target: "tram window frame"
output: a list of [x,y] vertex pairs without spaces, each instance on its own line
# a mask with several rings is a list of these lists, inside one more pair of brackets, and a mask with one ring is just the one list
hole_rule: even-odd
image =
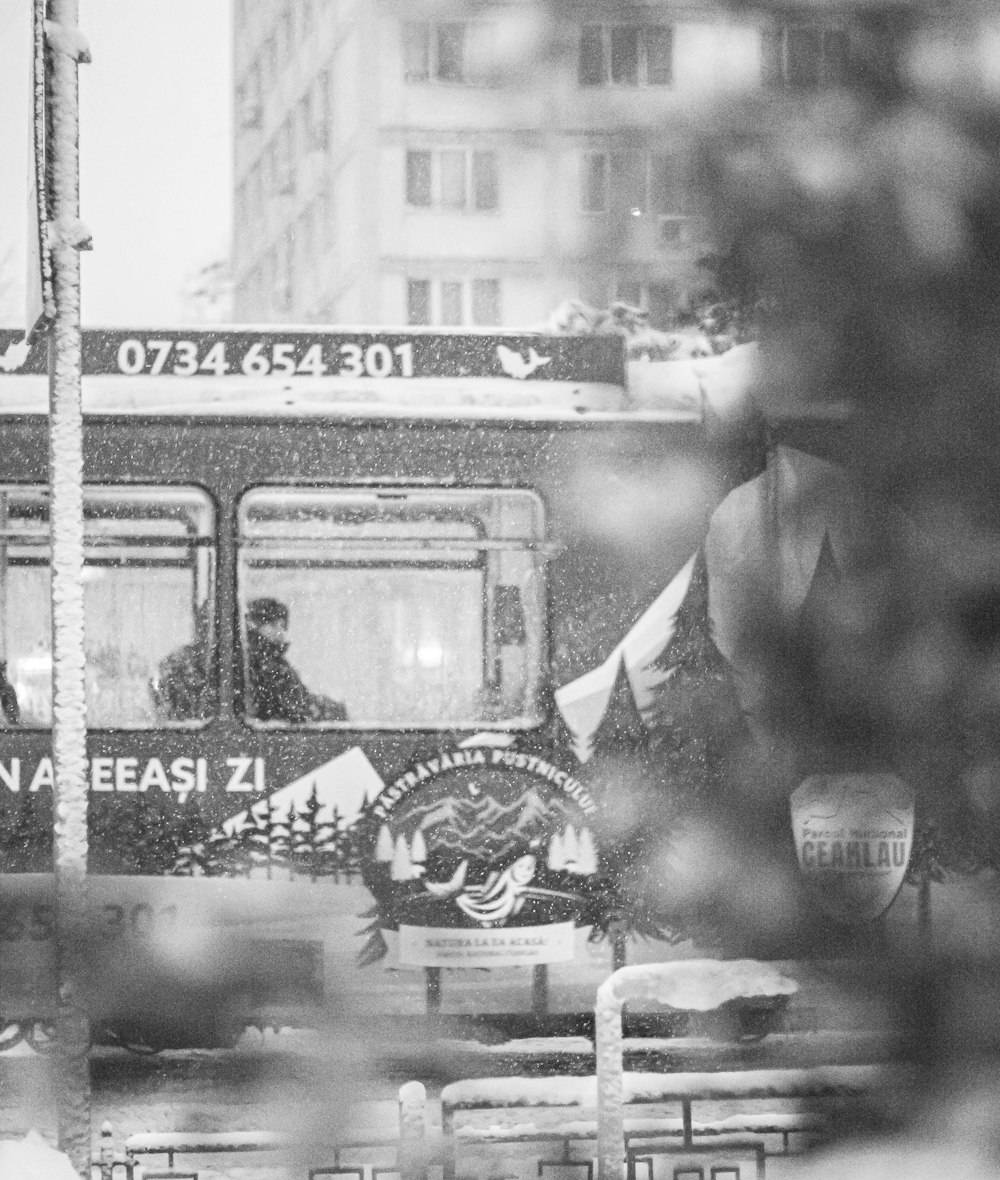
[[[219,507],[210,491],[200,484],[101,483],[83,485],[84,539],[85,634],[87,641],[87,728],[98,731],[183,731],[204,728],[219,716],[219,666],[217,612]],[[87,607],[87,586],[100,580],[102,571],[155,569],[159,567],[190,571],[187,579],[174,589],[190,601],[190,614],[178,613],[184,631],[144,652],[132,653],[108,643],[108,637],[120,633],[109,628],[95,628],[92,609]],[[51,500],[48,487],[40,482],[0,482],[0,630],[0,657],[6,664],[13,646],[5,601],[10,588],[5,574],[9,568],[42,569],[47,587],[51,562],[50,511]],[[2,724],[34,733],[51,730],[51,648],[43,642],[51,630],[49,599],[46,593],[35,649],[20,654],[11,680],[21,687],[18,696],[21,718],[15,726],[8,718]],[[201,642],[205,657],[199,714],[191,717],[164,716],[158,692],[159,671],[167,657]],[[105,718],[95,704],[97,682],[93,677],[106,648],[129,671],[133,689],[124,688],[120,677],[110,676],[110,686],[120,699],[132,693],[140,683],[146,695],[134,718]],[[16,530],[7,519],[9,497],[21,497],[21,520],[36,523]],[[112,607],[128,614],[136,600]],[[31,679],[32,664],[36,664],[34,693],[23,676]],[[154,527],[128,528],[143,520]],[[22,551],[11,560],[11,549]],[[177,527],[168,527],[172,517]]]
[[[400,731],[534,730],[546,721],[544,686],[549,652],[546,563],[552,549],[547,540],[545,504],[531,487],[463,487],[415,484],[316,485],[271,483],[246,489],[237,503],[237,586],[240,684],[236,708],[243,722],[254,729]],[[318,677],[315,635],[304,644],[302,624],[294,635],[303,602],[315,602],[317,591],[294,593],[280,576],[268,580],[267,571],[287,571],[297,566],[305,570],[383,570],[404,579],[423,566],[437,576],[445,571],[479,571],[480,585],[474,593],[464,592],[467,609],[475,596],[477,619],[481,640],[474,707],[437,717],[416,711],[407,717],[386,708],[358,707],[345,676],[337,684]],[[520,505],[507,510],[513,519],[521,512],[521,535],[489,537],[482,528],[476,537],[401,535],[386,537],[351,535],[291,538],[284,524],[270,535],[248,523],[254,505],[266,505],[269,499],[303,505],[326,503],[332,521],[337,511],[348,514],[351,506],[406,505],[413,520],[431,518],[433,505],[440,516],[470,517],[486,503]],[[308,690],[344,702],[347,717],[286,720],[255,718],[249,685],[247,605],[258,597],[275,598],[288,607],[294,645],[287,657]],[[387,661],[393,680],[385,696],[405,697],[407,691],[396,682],[401,665]],[[339,658],[328,661],[332,668],[361,666],[361,658],[344,659],[342,648]],[[371,687],[356,689],[362,699],[378,692],[377,675],[370,673]],[[402,631],[388,639],[389,625],[378,641],[384,646],[398,645]],[[378,659],[382,653],[377,643],[365,654]],[[353,591],[345,589],[340,596],[341,610]],[[410,638],[418,659],[423,641]],[[252,566],[252,553],[271,555]],[[512,590],[512,570],[523,579]],[[470,662],[461,672],[471,685]],[[405,516],[384,515],[398,524]],[[443,668],[450,652],[446,647],[441,664]],[[501,559],[502,551],[519,555]],[[463,625],[458,611],[453,625]]]

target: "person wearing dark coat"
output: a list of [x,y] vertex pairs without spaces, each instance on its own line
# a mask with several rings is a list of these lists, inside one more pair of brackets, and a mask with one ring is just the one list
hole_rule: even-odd
[[195,618],[195,635],[192,641],[164,658],[151,685],[153,697],[159,712],[166,719],[176,721],[202,720],[210,716],[214,705],[213,670],[215,656],[209,602],[204,602],[198,608]]
[[19,702],[16,691],[8,676],[6,659],[0,662],[0,718],[10,726],[19,726],[21,721]]
[[348,716],[342,703],[310,691],[287,659],[289,610],[285,604],[274,598],[258,598],[249,603],[247,611],[247,666],[250,701],[249,715],[260,721],[283,721],[294,724],[323,721],[346,721]]

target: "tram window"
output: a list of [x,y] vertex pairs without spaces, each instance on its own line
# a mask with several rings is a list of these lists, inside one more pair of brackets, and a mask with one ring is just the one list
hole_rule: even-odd
[[[542,507],[536,495],[526,491],[405,488],[327,489],[267,487],[246,494],[240,508],[240,594],[243,605],[245,713],[257,723],[384,728],[526,728],[541,721],[539,690],[545,651]],[[258,685],[254,612],[281,614],[288,634],[276,633],[299,688],[293,691],[300,703],[285,715],[272,685]],[[317,706],[301,708],[303,692],[318,699]]]
[[[105,485],[84,489],[84,565],[85,677],[88,726],[96,728],[144,728],[199,724],[215,711],[214,642],[211,623],[214,570],[214,516],[210,498],[199,489]],[[2,720],[32,728],[52,725],[49,494],[44,487],[0,485],[0,661],[5,663],[9,690]]]

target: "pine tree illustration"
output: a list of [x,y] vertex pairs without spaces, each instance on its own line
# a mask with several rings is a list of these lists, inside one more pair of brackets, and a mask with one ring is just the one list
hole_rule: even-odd
[[646,719],[651,728],[650,749],[660,775],[663,789],[684,809],[700,801],[713,805],[726,797],[732,789],[735,763],[747,735],[746,722],[739,705],[731,668],[714,641],[709,613],[707,568],[703,551],[698,552],[688,589],[678,610],[671,640],[653,665],[666,676],[658,690]]
[[267,821],[264,809],[255,807],[249,811],[246,819],[234,834],[238,850],[239,861],[245,876],[254,876],[257,871],[266,867],[269,859],[267,832]]
[[360,876],[362,869],[364,843],[360,821],[356,821],[351,824],[345,823],[338,830],[338,862],[348,881],[356,876]]
[[391,876],[394,881],[403,881],[411,879],[414,875],[410,850],[405,837],[402,833],[397,837],[394,854],[391,866]]
[[140,849],[137,859],[141,864],[143,874],[159,875],[169,871],[177,857],[179,850],[174,822],[174,806],[161,791],[155,790],[139,796],[138,821],[140,836]]
[[133,875],[142,873],[146,834],[141,800],[139,794],[127,794],[123,796],[116,794],[111,810],[113,817],[111,821],[114,843],[107,851],[107,867],[105,871],[112,873]]
[[171,873],[184,876],[201,875],[205,874],[206,847],[210,829],[206,822],[197,794],[191,793],[177,808],[172,821],[173,839],[178,851]]
[[317,845],[319,836],[318,814],[320,807],[317,788],[314,784],[310,795],[300,808],[290,809],[289,855],[291,867],[295,873],[308,874],[311,880],[316,880],[318,865]]
[[624,665],[620,662],[607,709],[594,737],[592,754],[578,774],[601,807],[595,822],[601,852],[593,879],[588,881],[589,902],[586,919],[598,937],[607,936],[613,941],[616,964],[624,963],[625,945],[630,936],[673,939],[673,933],[644,898],[641,885],[649,870],[650,846],[659,849],[661,844],[650,837],[663,827],[666,812],[660,794],[658,777],[650,756],[649,738]]
[[26,810],[25,817],[24,845],[28,863],[31,867],[30,871],[52,871],[53,861],[53,797],[51,792],[35,792],[27,791],[25,795]]
[[266,822],[268,857],[268,879],[272,879],[277,869],[288,869],[290,854],[290,808],[282,808],[274,802],[273,798],[269,798],[266,814]]
[[388,825],[383,823],[379,829],[375,845],[374,857],[377,862],[384,863],[390,863],[393,858],[395,845]]
[[116,874],[120,869],[119,832],[120,817],[118,795],[91,795],[88,811],[88,871],[97,874]]
[[41,796],[40,792],[22,791],[12,814],[9,810],[4,818],[1,832],[0,863],[4,872],[31,872],[52,871],[52,822],[51,795]]
[[851,682],[850,669],[844,666],[844,647],[839,636],[839,620],[842,616],[843,579],[828,532],[824,533],[812,577],[791,636],[793,664],[799,675],[787,677],[783,694],[777,697],[779,722],[795,732],[799,751],[798,779],[810,774],[833,771],[856,771],[880,765],[884,743],[866,702],[842,688]]
[[714,642],[708,608],[708,581],[704,553],[697,554],[688,588],[676,615],[671,638],[653,666],[663,677],[645,714],[641,714],[621,666],[607,712],[595,737],[594,754],[585,771],[593,793],[602,801],[603,825],[614,833],[598,832],[600,851],[598,885],[608,917],[600,921],[617,940],[616,955],[625,934],[676,940],[685,932],[690,917],[674,911],[661,885],[661,866],[686,819],[699,810],[716,808],[730,794],[746,729],[729,666]]
[[315,869],[317,876],[331,876],[339,882],[342,855],[341,846],[341,832],[342,822],[339,810],[335,805],[332,810],[330,822],[321,824],[317,830],[315,840]]
[[626,751],[638,751],[645,747],[647,740],[646,729],[627,674],[625,663],[621,660],[618,667],[608,706],[594,735],[593,744],[593,756]]
[[26,872],[26,851],[22,828],[23,816],[23,798],[19,795],[14,806],[5,807],[0,815],[0,872],[11,873]]

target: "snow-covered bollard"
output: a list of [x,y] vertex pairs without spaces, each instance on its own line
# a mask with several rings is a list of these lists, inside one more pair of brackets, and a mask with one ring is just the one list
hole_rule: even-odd
[[404,1084],[398,1092],[399,1116],[398,1168],[402,1180],[420,1180],[425,1174],[425,1137],[426,1131],[425,1116],[426,1094],[425,1087],[420,1082],[412,1081]]
[[101,1180],[111,1180],[115,1156],[112,1127],[110,1122],[106,1120],[101,1124],[99,1145],[97,1154],[98,1158],[96,1162],[99,1164]]
[[0,1176],[5,1180],[80,1180],[79,1175],[66,1155],[47,1144],[38,1131],[31,1130],[20,1140],[0,1140]]
[[622,1031],[622,1006],[628,1000],[648,1000],[680,1010],[710,1011],[733,999],[795,994],[798,983],[776,971],[771,965],[750,960],[682,960],[668,963],[626,966],[613,973],[598,989],[595,1010],[595,1035],[598,1129],[598,1180],[621,1180],[625,1157]]

